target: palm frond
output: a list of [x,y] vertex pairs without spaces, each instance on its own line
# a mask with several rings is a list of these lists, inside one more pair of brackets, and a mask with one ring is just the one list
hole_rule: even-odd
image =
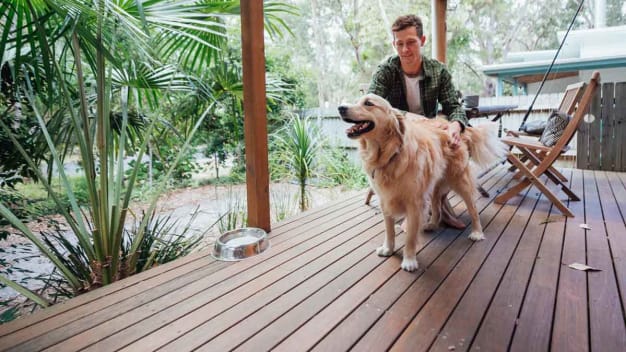
[[275,39],[284,37],[284,30],[292,36],[295,36],[286,22],[283,17],[286,14],[296,16],[300,16],[300,12],[296,6],[277,1],[264,1],[264,24],[265,30],[271,38]]

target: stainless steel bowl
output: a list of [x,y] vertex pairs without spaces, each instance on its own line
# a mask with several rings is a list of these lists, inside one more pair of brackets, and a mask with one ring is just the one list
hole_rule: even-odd
[[218,260],[227,261],[236,261],[250,257],[261,253],[267,249],[270,245],[267,234],[263,229],[257,228],[241,228],[226,232],[219,236],[213,246],[212,256]]

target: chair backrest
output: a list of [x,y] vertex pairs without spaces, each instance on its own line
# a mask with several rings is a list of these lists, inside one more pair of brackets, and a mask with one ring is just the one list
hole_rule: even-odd
[[[548,153],[547,158],[545,159],[550,159],[549,164],[553,162],[569,143],[573,137],[589,108],[590,103],[599,85],[600,75],[598,71],[594,71],[588,83],[584,87],[584,89],[580,88],[580,93],[577,92],[575,96],[579,98],[568,102],[567,109],[568,112],[571,107],[573,114],[573,116],[567,125],[561,137]],[[541,170],[542,172],[546,170]]]
[[[581,99],[587,82],[578,82],[567,86],[563,97],[558,107],[549,117],[547,123],[539,141],[545,145],[550,147],[554,146],[559,139],[562,138],[565,129],[569,123],[567,117],[573,115]],[[566,146],[570,143],[572,136],[565,145]]]
[[[569,144],[584,117],[588,112],[591,101],[599,85],[600,75],[598,71],[594,71],[588,84],[582,84],[576,96],[577,99],[572,102],[568,114],[573,115],[572,120],[565,131],[563,136],[567,138],[563,147],[563,148]],[[573,132],[569,132],[567,129],[570,128],[570,124]]]
[[579,82],[567,86],[564,95],[558,108],[558,111],[564,112],[568,115],[573,115],[577,104],[581,98],[586,84],[585,82]]

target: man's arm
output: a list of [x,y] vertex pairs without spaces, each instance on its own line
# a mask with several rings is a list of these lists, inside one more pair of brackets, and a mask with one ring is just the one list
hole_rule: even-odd
[[451,147],[455,148],[459,146],[461,142],[461,134],[465,129],[468,122],[465,112],[458,100],[457,92],[452,82],[451,74],[444,68],[441,72],[440,86],[438,100],[442,106],[442,113],[447,116],[450,123],[448,129]]
[[458,100],[457,92],[452,82],[451,74],[444,68],[441,73],[440,87],[439,92],[438,100],[442,107],[443,114],[447,116],[450,122],[457,122],[460,126],[461,132],[463,132],[468,123],[465,111]]

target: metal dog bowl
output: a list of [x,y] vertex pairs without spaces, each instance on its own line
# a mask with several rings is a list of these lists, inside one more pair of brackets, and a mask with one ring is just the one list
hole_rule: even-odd
[[263,252],[270,246],[269,240],[265,231],[259,228],[241,228],[226,232],[218,237],[213,247],[212,255],[215,259],[225,261],[236,261],[250,257]]

